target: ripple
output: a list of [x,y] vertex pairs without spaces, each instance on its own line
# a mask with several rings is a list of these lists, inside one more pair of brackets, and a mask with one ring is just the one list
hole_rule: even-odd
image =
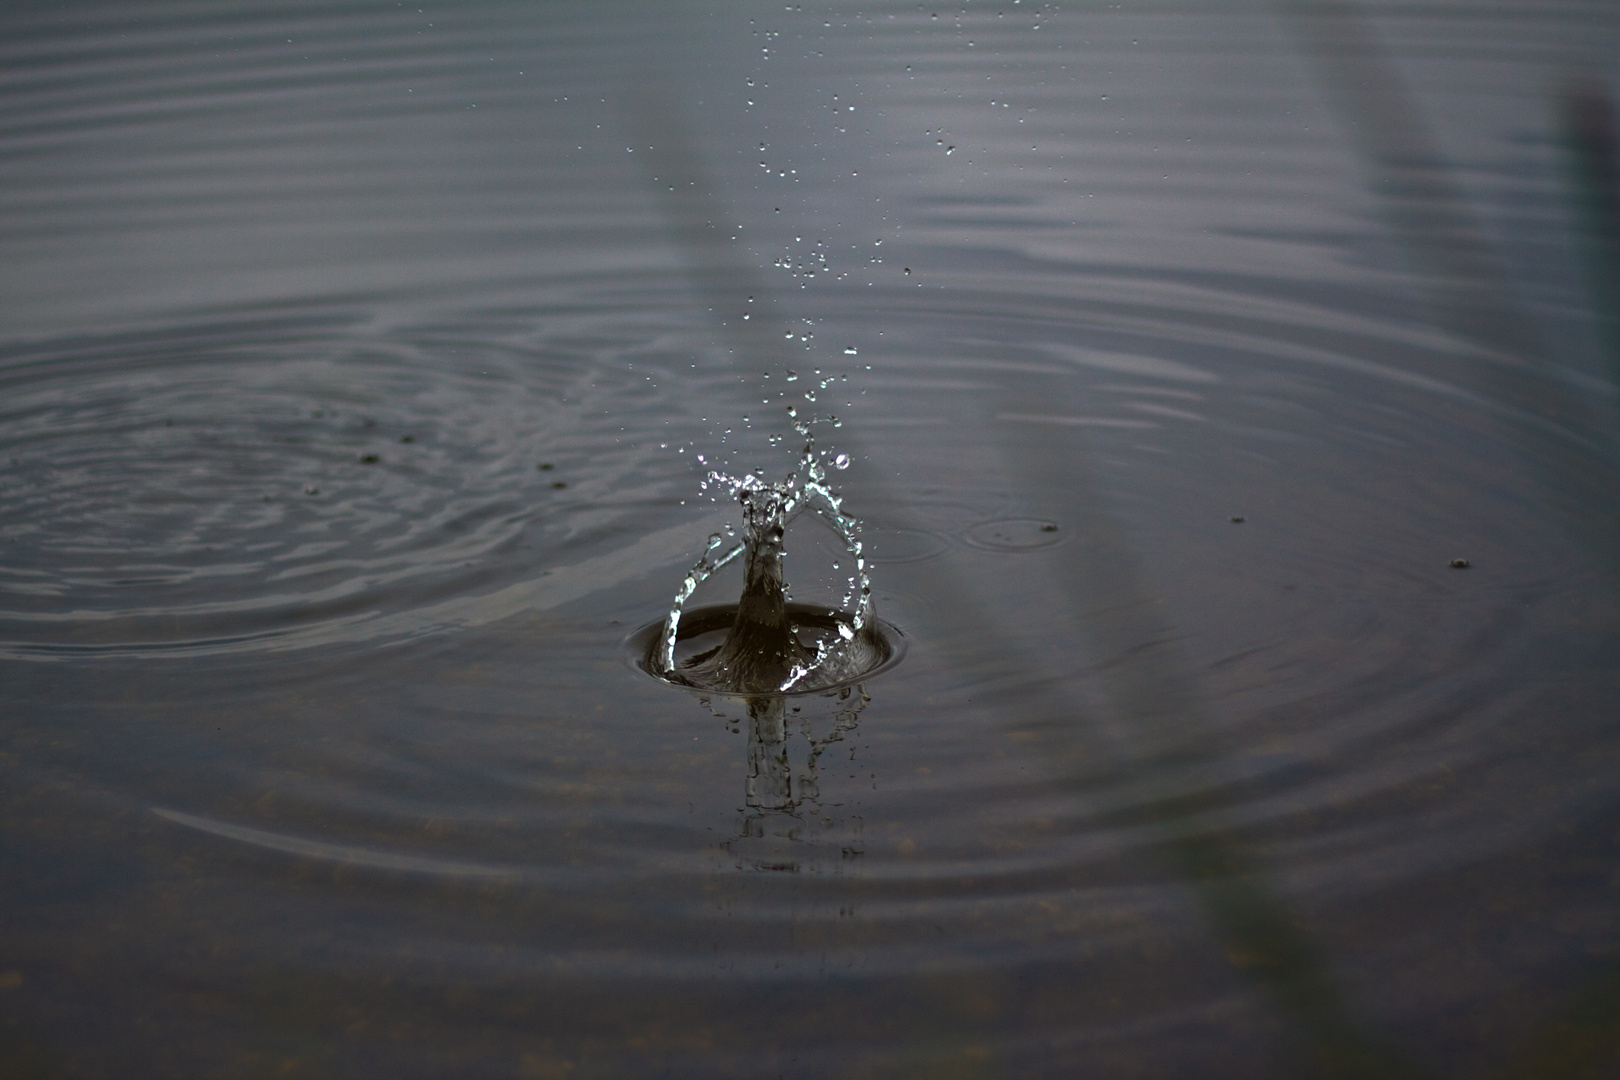
[[869,561],[877,565],[888,565],[928,561],[937,558],[947,550],[947,540],[941,535],[924,529],[867,527],[866,533],[868,540]]
[[132,341],[72,342],[13,351],[0,365],[0,452],[7,464],[0,491],[9,513],[0,530],[0,655],[44,659],[75,655],[195,655],[289,648],[419,634],[510,613],[515,593],[534,599],[579,588],[543,580],[555,567],[539,555],[601,560],[604,553],[568,547],[587,515],[598,529],[614,517],[601,500],[624,480],[637,455],[616,446],[581,398],[613,389],[611,376],[590,381],[589,358],[479,337],[464,327],[385,337],[323,321],[181,326]]
[[1051,547],[1066,539],[1057,523],[1041,519],[1011,518],[984,522],[967,529],[962,539],[971,546],[985,550],[1005,552],[1025,552]]

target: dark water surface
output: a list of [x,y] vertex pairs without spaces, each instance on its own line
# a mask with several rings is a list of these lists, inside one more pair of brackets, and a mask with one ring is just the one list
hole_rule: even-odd
[[[84,1077],[1193,1077],[1618,1075],[1620,868],[1620,448],[1593,229],[1558,104],[1569,88],[1613,100],[1620,21],[1612,4],[1118,5],[958,4],[9,4],[0,23],[0,1074]],[[784,402],[821,383],[819,439],[853,459],[835,481],[864,525],[878,615],[904,634],[904,661],[855,687],[760,708],[662,686],[625,662],[624,638],[665,611],[683,573],[736,508],[698,489],[705,465],[776,470]],[[786,542],[796,599],[838,598],[837,537],[802,519]],[[736,576],[707,585],[698,603],[734,599]]]

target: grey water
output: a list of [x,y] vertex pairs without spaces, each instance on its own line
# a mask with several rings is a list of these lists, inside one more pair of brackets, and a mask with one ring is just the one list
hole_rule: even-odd
[[[0,1075],[26,1077],[988,1077],[1615,1076],[1620,1038],[1620,624],[1614,157],[1620,18],[1609,3],[832,4],[83,2],[0,9]],[[748,676],[692,657],[759,658],[736,627],[749,582],[741,494],[777,489],[755,566],[778,656]],[[811,473],[785,403],[817,418]],[[850,664],[821,680],[794,674],[836,654]],[[676,622],[664,675],[644,671]]]

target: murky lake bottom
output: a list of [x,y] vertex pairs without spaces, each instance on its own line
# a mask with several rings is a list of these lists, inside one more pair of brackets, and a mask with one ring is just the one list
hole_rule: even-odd
[[[0,1074],[28,1077],[1193,1077],[1614,1075],[1620,926],[1616,398],[1557,106],[1561,86],[1613,97],[1619,19],[1602,7],[1450,8],[1117,9],[953,6],[758,6],[63,5],[0,15],[0,639]],[[740,698],[666,685],[639,668],[635,632],[662,617],[709,535],[742,518],[707,470],[785,476],[795,447],[786,404],[812,415],[860,540],[894,662],[829,691]],[[783,566],[800,603],[848,607],[849,549],[808,513],[788,525]],[[1323,36],[1403,88],[1361,98],[1335,75]],[[693,623],[740,590],[734,565],[695,593]],[[1354,125],[1436,155],[1418,167]],[[1427,221],[1467,222],[1475,240],[1439,239]]]

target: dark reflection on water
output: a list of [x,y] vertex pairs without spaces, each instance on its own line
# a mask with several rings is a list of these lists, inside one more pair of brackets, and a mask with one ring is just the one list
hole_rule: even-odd
[[[0,17],[0,673],[7,703],[0,727],[0,1074],[51,1076],[997,1076],[1600,1075],[1613,1068],[1616,925],[1615,418],[1603,297],[1604,117],[1618,20],[1605,8],[1169,9],[767,7],[270,5],[19,6]],[[621,657],[732,508],[699,495],[697,453],[738,473],[771,456],[783,368],[825,372],[847,508],[865,522],[878,614],[906,635],[906,662],[827,695],[705,700],[649,680]],[[840,584],[825,537],[789,529],[785,570],[805,601]],[[697,602],[734,600],[738,580],[720,576]]]

